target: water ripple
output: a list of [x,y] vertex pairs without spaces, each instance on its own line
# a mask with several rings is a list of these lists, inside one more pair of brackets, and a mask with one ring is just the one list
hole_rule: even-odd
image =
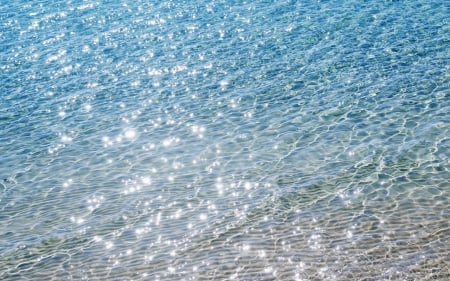
[[233,280],[449,280],[449,183],[449,114],[448,5],[442,1],[366,1],[294,3],[290,1],[239,3],[228,1],[177,3],[172,1],[105,4],[97,1],[57,3],[0,3],[0,88],[1,92],[0,125],[0,279],[105,280]]

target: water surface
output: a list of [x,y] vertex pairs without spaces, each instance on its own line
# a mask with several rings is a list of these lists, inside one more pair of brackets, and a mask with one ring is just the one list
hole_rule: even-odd
[[450,43],[449,3],[440,1],[247,1],[192,1],[71,1],[61,2],[17,1],[0,5],[0,280],[434,280],[450,279]]

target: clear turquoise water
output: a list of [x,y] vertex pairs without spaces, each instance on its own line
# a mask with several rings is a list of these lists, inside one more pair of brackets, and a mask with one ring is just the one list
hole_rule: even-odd
[[450,14],[448,1],[180,1],[2,1],[0,8],[0,280],[415,280],[450,280]]

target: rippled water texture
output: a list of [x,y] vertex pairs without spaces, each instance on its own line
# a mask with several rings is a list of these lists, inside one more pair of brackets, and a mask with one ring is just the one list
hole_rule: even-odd
[[2,1],[0,8],[0,280],[430,280],[450,280],[450,3],[446,1],[202,1]]

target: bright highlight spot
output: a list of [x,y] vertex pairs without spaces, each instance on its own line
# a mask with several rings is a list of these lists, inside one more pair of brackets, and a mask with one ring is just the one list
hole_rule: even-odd
[[127,129],[125,132],[125,138],[128,139],[134,139],[137,135],[137,134],[136,130],[132,129]]

